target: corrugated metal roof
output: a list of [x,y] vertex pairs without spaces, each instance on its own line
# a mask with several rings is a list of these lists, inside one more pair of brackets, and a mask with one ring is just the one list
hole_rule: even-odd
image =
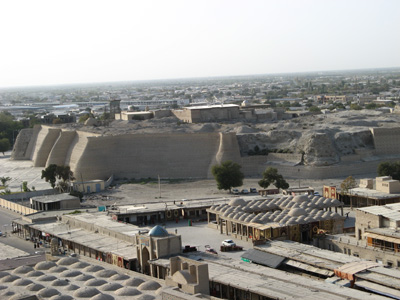
[[248,249],[241,257],[249,260],[257,264],[258,264],[270,267],[276,269],[285,259],[285,257],[280,256],[269,253],[268,253],[254,249]]

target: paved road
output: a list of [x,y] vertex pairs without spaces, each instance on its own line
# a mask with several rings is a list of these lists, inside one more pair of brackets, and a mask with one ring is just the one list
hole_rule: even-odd
[[[32,254],[41,249],[34,249],[33,245],[30,241],[26,241],[19,237],[11,235],[12,228],[11,226],[12,220],[21,217],[21,216],[17,214],[2,208],[0,208],[0,223],[1,231],[3,232],[3,236],[0,237],[0,242],[7,245],[14,247]],[[7,233],[7,236],[4,234]]]

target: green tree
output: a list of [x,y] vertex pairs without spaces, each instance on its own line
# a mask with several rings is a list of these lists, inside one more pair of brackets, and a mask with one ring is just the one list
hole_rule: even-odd
[[357,187],[357,184],[355,179],[351,176],[350,176],[343,180],[343,181],[340,186],[343,194],[347,194],[349,191],[349,190],[354,188]]
[[315,113],[320,113],[321,111],[319,107],[315,106],[311,106],[310,108],[309,106],[309,111]]
[[46,182],[49,182],[52,188],[55,188],[56,182],[56,173],[57,165],[53,164],[50,164],[48,167],[43,170],[42,169],[42,174],[41,178],[44,179],[45,179]]
[[350,109],[353,110],[361,110],[362,108],[360,105],[353,103],[350,105]]
[[0,180],[3,186],[6,186],[7,181],[9,181],[12,179],[9,177],[0,177]]
[[5,154],[4,152],[8,151],[11,147],[11,145],[8,139],[6,138],[2,138],[4,139],[0,139],[0,152],[2,152],[4,156]]
[[263,177],[258,183],[261,187],[265,188],[269,188],[267,187],[272,184],[276,186],[279,189],[285,189],[289,188],[289,185],[283,177],[283,176],[279,174],[277,169],[276,168],[268,167],[263,173]]
[[244,175],[241,171],[241,166],[238,164],[231,161],[225,161],[218,165],[214,165],[211,170],[214,177],[217,183],[218,189],[222,190],[229,190],[230,193],[233,187],[237,187],[243,184]]
[[397,162],[383,162],[378,165],[378,169],[377,170],[378,176],[390,176],[394,179],[396,180],[400,180],[400,161],[395,161]]
[[[69,166],[59,166],[54,164],[50,164],[46,169],[42,170],[42,179],[44,178],[45,180],[51,184],[52,188],[58,187],[57,188],[62,192],[66,192],[70,186],[70,181],[74,180],[73,172],[71,171]],[[58,178],[58,183],[57,181]]]
[[27,181],[23,181],[22,186],[22,190],[25,192],[30,192],[31,191],[28,187],[28,182]]

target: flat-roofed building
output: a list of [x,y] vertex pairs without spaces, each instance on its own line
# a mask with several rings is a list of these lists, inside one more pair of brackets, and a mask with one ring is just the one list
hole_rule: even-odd
[[61,194],[40,196],[30,198],[30,205],[32,209],[44,211],[52,210],[56,210],[71,209],[80,208],[80,198],[65,193]]
[[172,113],[178,118],[184,122],[189,123],[213,122],[220,121],[227,121],[241,118],[240,117],[239,106],[234,104],[225,104],[223,105],[217,105],[201,106],[187,107],[181,110],[173,110]]

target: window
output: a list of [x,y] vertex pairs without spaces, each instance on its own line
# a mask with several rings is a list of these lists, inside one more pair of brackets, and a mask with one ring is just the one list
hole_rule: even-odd
[[344,255],[345,254],[347,254],[347,249],[345,247],[343,250]]
[[359,257],[359,253],[355,252],[354,251],[353,256],[358,257]]
[[389,267],[393,267],[393,262],[391,261],[387,261],[387,264]]
[[351,249],[348,249],[348,255],[351,255]]

